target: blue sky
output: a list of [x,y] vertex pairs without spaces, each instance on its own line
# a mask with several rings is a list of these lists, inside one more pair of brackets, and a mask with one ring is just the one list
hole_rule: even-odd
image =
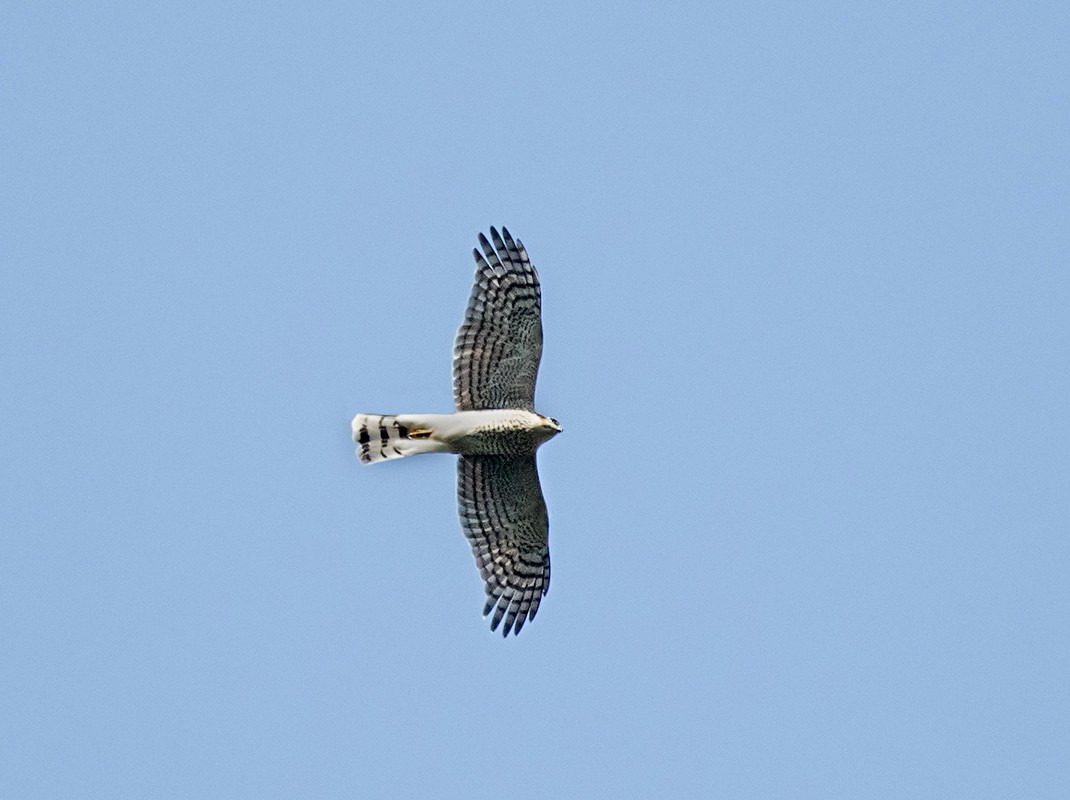
[[[573,797],[892,798],[1065,798],[1070,792],[1070,82],[1070,7],[1063,3],[412,4],[391,10],[362,4],[14,4],[0,10],[0,454],[0,796],[7,798]],[[504,224],[524,241],[542,276],[546,341],[537,406],[566,429],[539,453],[551,521],[553,584],[536,620],[505,642],[480,619],[482,588],[455,514],[454,459],[436,455],[364,468],[354,456],[348,421],[355,412],[449,411],[451,342],[468,294],[476,233]]]

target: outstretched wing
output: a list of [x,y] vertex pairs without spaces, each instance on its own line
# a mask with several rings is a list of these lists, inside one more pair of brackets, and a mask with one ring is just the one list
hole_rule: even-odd
[[495,631],[504,618],[503,637],[511,631],[518,634],[527,620],[534,619],[543,595],[548,591],[550,572],[548,544],[548,516],[539,481],[535,458],[533,454],[526,456],[463,455],[459,458],[458,479],[458,499],[461,524],[469,541],[487,593],[484,617],[494,611],[490,628]]
[[463,321],[456,336],[453,355],[454,396],[457,410],[474,410],[516,408],[533,411],[535,386],[542,348],[541,297],[538,275],[521,242],[513,240],[504,227],[501,235],[492,227],[490,231],[494,246],[480,233],[479,240],[483,253],[473,250],[477,266],[473,288]]

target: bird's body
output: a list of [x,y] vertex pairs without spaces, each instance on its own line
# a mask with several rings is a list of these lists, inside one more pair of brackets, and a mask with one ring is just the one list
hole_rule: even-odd
[[529,411],[518,409],[492,409],[488,410],[460,411],[451,414],[357,415],[352,422],[353,438],[361,446],[357,453],[365,464],[422,453],[445,452],[468,455],[518,455],[533,454],[536,448],[560,430],[556,422]]
[[477,266],[471,297],[455,341],[453,366],[456,413],[448,414],[355,415],[351,428],[362,462],[371,463],[425,453],[442,452],[458,454],[458,504],[461,521],[486,587],[485,615],[493,612],[492,631],[504,620],[503,634],[519,633],[526,620],[533,619],[549,584],[548,520],[535,462],[536,448],[562,430],[557,421],[534,412],[534,390],[542,348],[541,291],[537,273],[521,243],[491,227],[492,244],[480,234],[481,251],[473,250]]

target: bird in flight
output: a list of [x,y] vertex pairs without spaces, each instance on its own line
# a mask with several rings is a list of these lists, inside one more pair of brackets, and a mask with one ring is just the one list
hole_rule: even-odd
[[371,463],[424,453],[443,452],[458,454],[458,503],[460,520],[485,586],[487,597],[483,615],[493,614],[490,625],[492,632],[504,621],[503,636],[519,633],[526,621],[534,618],[549,585],[548,515],[537,472],[536,449],[562,430],[557,421],[534,412],[535,385],[542,351],[541,293],[538,275],[522,243],[502,228],[501,235],[491,226],[489,239],[479,234],[480,249],[473,249],[476,266],[475,279],[465,315],[456,336],[453,354],[453,383],[456,412],[451,414],[355,415],[351,429],[361,462]]

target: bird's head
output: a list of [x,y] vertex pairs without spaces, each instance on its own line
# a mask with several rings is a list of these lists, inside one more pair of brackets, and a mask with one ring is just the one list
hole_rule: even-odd
[[545,417],[541,417],[541,426],[547,434],[547,438],[548,438],[562,431],[562,428],[556,419]]

